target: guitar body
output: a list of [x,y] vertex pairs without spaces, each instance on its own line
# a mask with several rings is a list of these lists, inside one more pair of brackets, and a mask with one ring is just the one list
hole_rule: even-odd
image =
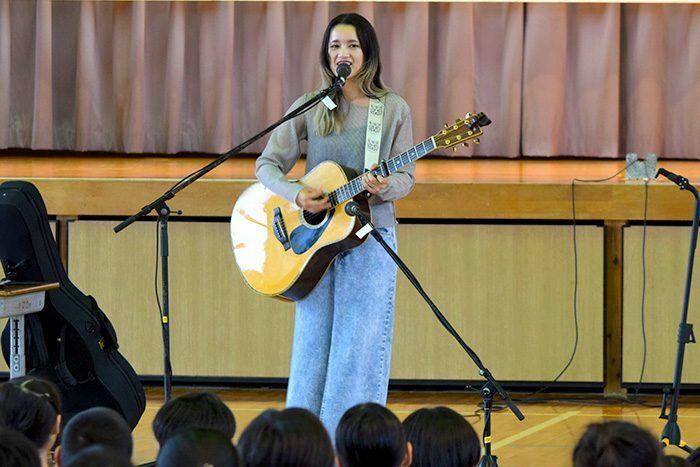
[[[236,201],[231,218],[231,238],[236,263],[249,286],[261,293],[268,295],[276,295],[293,300],[301,299],[311,292],[337,255],[362,243],[363,240],[354,235],[361,226],[357,218],[345,214],[344,207],[348,200],[324,213],[313,215],[275,194],[261,184],[256,183],[244,191]],[[300,180],[304,186],[321,187],[328,192],[346,184],[354,174],[350,170],[332,162],[322,162]],[[367,200],[359,195],[355,200],[367,211]]]

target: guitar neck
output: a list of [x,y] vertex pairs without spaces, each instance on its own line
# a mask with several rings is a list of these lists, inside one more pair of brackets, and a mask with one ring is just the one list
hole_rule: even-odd
[[[396,172],[402,168],[435,150],[436,148],[434,137],[430,137],[406,151],[385,161],[381,161],[378,168],[373,170],[373,173],[386,177]],[[365,190],[362,180],[362,174],[328,194],[332,208],[348,200],[361,193]]]

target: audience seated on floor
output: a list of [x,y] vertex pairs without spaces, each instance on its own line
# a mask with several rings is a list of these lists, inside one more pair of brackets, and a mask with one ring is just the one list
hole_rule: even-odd
[[219,431],[200,429],[187,429],[171,435],[160,449],[156,465],[160,467],[201,467],[205,466],[220,467],[237,467],[239,463],[238,453],[230,438]]
[[412,460],[412,450],[411,443],[407,442],[401,422],[390,410],[383,406],[375,403],[365,403],[353,407],[347,410],[341,418],[335,432],[335,440],[338,459],[337,463],[339,467],[406,467],[410,465]]
[[161,447],[171,435],[181,430],[194,428],[215,430],[225,435],[228,439],[232,439],[236,430],[236,421],[233,413],[217,395],[207,392],[193,392],[171,400],[164,404],[157,413],[152,424],[153,433]]
[[589,425],[579,440],[573,452],[573,459],[574,467],[663,467],[665,463],[660,441],[653,436],[647,431],[631,423],[619,421],[602,422]]
[[[161,407],[153,421],[153,430],[160,447],[156,465],[164,467],[254,467],[273,466],[296,467],[475,467],[479,461],[481,450],[479,439],[473,428],[463,416],[448,407],[423,408],[411,413],[402,424],[387,407],[373,403],[359,404],[346,411],[340,420],[335,433],[337,459],[327,432],[318,418],[304,408],[268,409],[251,421],[240,437],[237,450],[232,441],[236,428],[235,416],[217,395],[205,392],[195,392],[170,401]],[[52,383],[37,378],[25,377],[0,384],[0,467],[32,467],[49,465],[48,453],[53,445],[61,422],[61,401],[59,392]],[[573,467],[660,467],[699,465],[700,451],[686,458],[671,455],[665,456],[661,444],[652,434],[633,424],[620,421],[589,424],[573,451]],[[131,460],[133,445],[130,427],[118,413],[108,408],[98,407],[81,412],[66,424],[56,456],[58,467],[133,467]]]
[[309,411],[299,408],[289,408],[281,411],[270,409],[265,411],[253,420],[241,434],[238,444],[238,450],[242,464],[247,467],[264,467],[277,465],[288,467],[332,467],[335,462],[335,458],[331,441],[326,430],[318,418]]
[[476,466],[479,460],[481,449],[479,439],[474,429],[462,415],[447,407],[436,407],[419,409],[411,414],[404,420],[403,425],[407,440],[413,446],[413,460],[410,466],[417,467],[453,467]]
[[0,425],[14,429],[25,435],[36,447],[42,466],[48,466],[49,458],[60,429],[61,419],[61,400],[59,391],[53,383],[37,378],[24,377],[14,379],[0,385]]
[[95,407],[79,413],[72,418],[66,425],[61,436],[61,445],[56,452],[56,459],[57,465],[64,467],[71,464],[76,456],[84,449],[91,446],[100,445],[112,449],[118,456],[131,460],[133,444],[130,428],[124,419],[114,410],[104,407]]
[[13,429],[6,427],[0,427],[0,466],[7,467],[39,467],[42,465],[40,461],[36,445],[23,434]]

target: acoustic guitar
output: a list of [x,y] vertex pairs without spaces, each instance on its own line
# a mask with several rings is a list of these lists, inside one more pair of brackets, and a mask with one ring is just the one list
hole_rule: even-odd
[[[256,183],[244,191],[235,203],[230,224],[232,244],[236,263],[249,286],[261,293],[293,300],[300,300],[313,289],[338,254],[362,243],[365,237],[356,235],[361,226],[356,218],[345,213],[344,205],[353,199],[367,211],[368,205],[362,179],[350,170],[333,162],[327,161],[320,164],[298,181],[304,186],[331,188],[327,193],[331,208],[320,213],[311,213],[275,194],[260,183]],[[465,119],[457,119],[453,125],[446,125],[441,131],[406,151],[380,163],[373,173],[386,177],[439,148],[447,148],[473,140],[476,144],[483,132],[482,127],[492,123],[484,113],[466,115]]]

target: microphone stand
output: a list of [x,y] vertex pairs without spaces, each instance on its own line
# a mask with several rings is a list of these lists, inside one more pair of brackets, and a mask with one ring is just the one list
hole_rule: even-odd
[[[342,71],[339,65],[337,72],[339,76],[333,85],[321,91],[309,100],[291,111],[279,120],[244,142],[218,157],[210,163],[179,181],[157,199],[143,207],[139,212],[129,217],[114,228],[114,232],[118,233],[155,209],[158,216],[160,249],[160,262],[162,266],[161,285],[163,301],[161,316],[162,333],[164,356],[164,398],[166,403],[171,398],[172,370],[170,355],[169,279],[168,274],[168,221],[171,211],[167,204],[176,194],[232,157],[237,155],[244,149],[260,139],[282,124],[306,112],[327,97],[341,89],[350,73],[350,66]],[[176,213],[182,214],[181,210]]]
[[690,295],[695,252],[698,236],[698,223],[700,216],[700,197],[695,187],[684,177],[675,174],[664,169],[659,169],[655,178],[662,175],[677,184],[681,190],[689,190],[695,198],[695,208],[693,217],[683,305],[681,319],[678,330],[678,342],[672,391],[670,412],[666,413],[669,390],[665,387],[662,401],[660,418],[668,420],[661,433],[661,440],[664,446],[674,445],[689,453],[693,453],[695,449],[689,446],[681,437],[680,428],[678,424],[678,409],[683,366],[685,349],[686,344],[696,342],[692,324],[687,323],[687,319]]
[[345,206],[345,212],[349,215],[357,217],[364,229],[369,229],[369,232],[388,254],[430,307],[440,323],[456,340],[479,369],[479,374],[485,378],[486,382],[481,390],[484,409],[484,425],[483,438],[484,454],[478,463],[478,467],[497,467],[497,456],[491,455],[491,419],[493,395],[497,393],[508,407],[521,422],[525,417],[512,400],[509,395],[496,380],[491,373],[484,365],[474,350],[469,347],[424,290],[409,268],[386,242],[381,235],[372,225],[369,218],[361,209],[358,203],[350,200]]

